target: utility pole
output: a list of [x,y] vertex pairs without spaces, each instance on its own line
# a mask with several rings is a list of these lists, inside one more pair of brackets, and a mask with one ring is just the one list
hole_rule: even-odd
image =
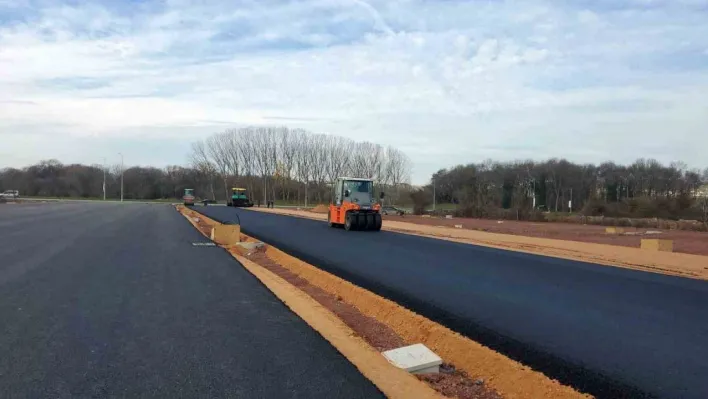
[[103,161],[103,199],[105,202],[106,198],[106,159],[104,156]]
[[527,167],[526,169],[528,177],[532,182],[532,210],[533,212],[536,208],[536,179],[532,176],[529,168]]
[[124,173],[124,158],[122,153],[118,153],[121,157],[121,196],[120,201],[123,202],[124,196],[124,181],[123,177]]

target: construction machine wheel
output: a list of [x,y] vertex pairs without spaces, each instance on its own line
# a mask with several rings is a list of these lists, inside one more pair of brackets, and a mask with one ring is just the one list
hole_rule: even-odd
[[365,215],[361,214],[356,214],[355,217],[355,230],[365,230],[366,226],[366,222]]
[[355,226],[356,221],[352,220],[354,219],[354,215],[351,213],[347,213],[345,217],[345,222],[344,227],[346,231],[350,231],[355,229],[356,224]]
[[373,230],[378,231],[380,231],[382,227],[382,215],[379,213],[375,213],[374,216],[374,226]]
[[368,227],[368,221],[367,214],[359,214],[359,229],[363,231],[365,231],[369,230]]
[[365,215],[366,222],[365,229],[368,231],[375,230],[375,216],[373,213],[369,213]]

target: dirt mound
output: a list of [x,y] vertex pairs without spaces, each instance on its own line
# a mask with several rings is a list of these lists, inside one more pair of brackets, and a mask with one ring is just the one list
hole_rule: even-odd
[[324,205],[320,204],[311,209],[310,212],[317,213],[325,214],[328,213],[329,209],[330,208],[326,205]]

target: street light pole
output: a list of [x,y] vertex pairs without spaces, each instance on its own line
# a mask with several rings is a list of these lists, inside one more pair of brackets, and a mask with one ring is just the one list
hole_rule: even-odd
[[103,161],[103,199],[105,202],[106,198],[106,159],[104,156]]
[[124,175],[124,158],[122,153],[118,153],[121,157],[121,196],[120,201],[123,202],[124,194],[123,173]]

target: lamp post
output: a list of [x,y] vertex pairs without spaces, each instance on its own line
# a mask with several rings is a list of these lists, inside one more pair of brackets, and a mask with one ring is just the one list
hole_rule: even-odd
[[103,199],[105,202],[106,198],[106,159],[104,156],[103,161]]
[[121,157],[121,196],[120,201],[123,202],[124,194],[123,173],[124,175],[124,158],[122,153],[118,153]]

